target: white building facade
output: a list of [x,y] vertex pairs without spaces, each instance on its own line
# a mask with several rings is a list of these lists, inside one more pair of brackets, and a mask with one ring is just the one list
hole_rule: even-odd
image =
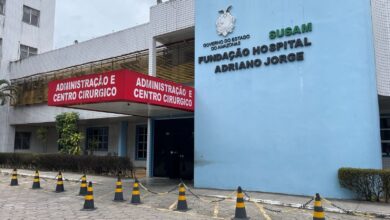
[[[55,0],[0,0],[0,43],[1,47],[0,72],[0,78],[9,80],[13,78],[10,68],[10,62],[16,61],[23,62],[25,58],[49,51],[53,49],[53,45],[55,13]],[[1,151],[13,151],[12,147],[14,140],[14,127],[9,125],[9,113],[12,111],[7,105],[0,109],[0,119],[2,122],[0,126],[0,142],[4,144],[0,147]]]
[[377,84],[379,99],[381,122],[381,136],[383,160],[383,167],[390,167],[390,98],[389,100],[390,92],[390,24],[390,2],[385,0],[371,0],[372,12],[373,30],[375,42],[375,53]]
[[[104,72],[106,66],[117,60],[130,59],[125,68],[154,76],[164,73],[163,78],[170,79],[166,69],[159,72],[157,61],[168,52],[175,64],[169,65],[171,71],[174,67],[178,71],[184,72],[178,65],[187,65],[188,72],[178,74],[178,76],[183,75],[178,81],[193,86],[193,69],[194,7],[194,0],[182,0],[178,1],[171,1],[153,6],[150,13],[150,22],[148,23],[58,49],[42,53],[19,61],[11,62],[9,66],[11,81],[18,82],[33,81],[41,77],[57,78],[55,75],[78,73],[84,74],[85,70],[90,73],[95,71],[91,69],[101,69],[96,72]],[[34,152],[51,153],[58,152],[57,137],[54,124],[55,116],[63,112],[73,111],[79,113],[81,119],[79,126],[85,137],[82,142],[82,148],[87,151],[89,133],[104,133],[102,148],[95,151],[93,155],[117,155],[130,157],[136,167],[148,168],[147,160],[150,156],[147,152],[151,141],[150,129],[148,117],[80,110],[47,106],[46,100],[42,102],[38,100],[28,104],[14,105],[8,114],[10,129],[12,133],[25,133],[30,140],[28,149],[18,146],[15,150],[15,135],[11,135],[8,143],[2,151],[11,152]],[[48,143],[43,143],[36,137],[37,129],[48,128]],[[121,152],[121,132],[122,127],[126,127],[126,150]],[[182,53],[186,53],[182,58],[178,58]],[[37,99],[37,93],[31,94]],[[191,114],[185,116],[192,118]],[[132,64],[137,61],[140,64]]]
[[[223,106],[203,106],[202,100],[198,100],[196,105],[205,108],[195,113],[178,111],[170,109],[159,109],[159,114],[155,116],[156,108],[148,105],[146,109],[132,109],[136,105],[130,102],[120,108],[115,107],[114,103],[97,104],[91,107],[78,107],[74,109],[47,106],[48,94],[48,82],[124,69],[138,72],[162,79],[197,88],[195,84],[195,78],[202,79],[207,72],[195,74],[196,48],[206,51],[207,47],[195,42],[195,0],[172,0],[150,7],[150,21],[144,24],[56,50],[40,49],[39,39],[35,44],[26,40],[25,44],[38,48],[38,55],[15,61],[21,55],[15,52],[10,60],[2,62],[2,68],[7,65],[3,78],[9,78],[21,91],[16,102],[3,114],[4,122],[0,130],[1,152],[30,152],[53,153],[58,151],[57,134],[55,130],[55,116],[63,112],[74,111],[79,113],[80,119],[79,127],[85,137],[81,145],[86,153],[90,153],[88,149],[92,140],[98,140],[98,147],[94,154],[101,155],[114,155],[130,157],[136,167],[144,167],[149,176],[181,177],[190,179],[194,177],[194,169],[198,169],[198,178],[194,184],[210,188],[207,181],[215,179],[207,178],[202,169],[207,170],[211,163],[217,164],[227,158],[223,155],[208,150],[224,149],[233,141],[241,140],[252,141],[257,146],[261,146],[261,140],[256,139],[257,133],[245,133],[242,137],[226,136],[217,132],[228,127],[221,125],[228,120],[235,119],[237,123],[232,123],[232,127],[240,124],[239,116],[234,117],[223,111]],[[390,88],[390,66],[388,61],[390,56],[390,31],[389,27],[390,3],[386,0],[372,0],[371,9],[375,48],[377,83],[380,109],[374,113],[381,118],[382,152],[383,167],[390,167],[390,132],[390,103],[388,99]],[[194,119],[196,127],[199,116],[207,118],[208,108],[215,108],[220,115],[227,114],[226,119],[219,120],[221,127],[212,131],[219,135],[209,136],[212,132],[205,129],[194,135]],[[43,128],[48,130],[48,140],[45,144],[37,138],[37,130]],[[363,122],[375,131],[379,129],[374,122],[367,120]],[[369,0],[359,0],[366,14]],[[219,37],[211,28],[208,34],[211,39]],[[220,80],[210,86],[210,90],[217,86],[223,86]],[[372,146],[376,162],[378,151],[378,146]],[[377,103],[377,99],[370,99],[372,110]],[[214,146],[208,146],[208,141],[216,137]],[[194,145],[194,140],[200,132],[203,136]],[[215,16],[210,23],[214,25],[219,11],[215,11]],[[232,147],[223,152],[240,152]],[[305,139],[300,140],[303,144],[314,136],[310,135]],[[271,28],[279,28],[285,23],[281,22]],[[217,147],[222,139],[226,142],[224,146]],[[207,160],[210,154],[219,160]],[[270,135],[279,134],[283,136],[283,132],[270,132]],[[370,35],[366,35],[367,39],[365,43],[370,44]],[[364,23],[365,28],[370,28],[371,23]],[[220,182],[231,183],[221,177]],[[325,132],[332,131],[333,127],[329,126]],[[206,25],[210,21],[206,19],[201,21]],[[259,186],[253,186],[253,190],[259,190]],[[205,118],[202,123],[212,122]],[[210,74],[211,80],[218,76]],[[277,145],[274,141],[270,137],[270,143]],[[211,127],[219,123],[209,123]],[[198,123],[198,129],[204,125]],[[293,11],[290,16],[297,16]],[[220,169],[213,169],[218,174]],[[315,5],[310,8],[314,12]],[[31,32],[34,37],[37,32]],[[202,6],[206,10],[206,3]],[[376,86],[370,84],[371,89]],[[262,132],[269,132],[266,128]],[[280,120],[279,115],[274,117]],[[189,149],[183,150],[186,145]],[[99,110],[88,111],[84,109]]]

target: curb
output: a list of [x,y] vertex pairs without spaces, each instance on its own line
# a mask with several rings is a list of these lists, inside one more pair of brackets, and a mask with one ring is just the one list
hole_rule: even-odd
[[[386,219],[390,219],[390,214],[385,213],[367,212],[361,211],[357,211],[345,209],[345,211],[335,208],[323,207],[326,212],[334,213],[339,214],[344,214],[354,216],[362,216],[379,218]],[[303,204],[295,203],[285,203],[278,201],[271,200],[267,200],[252,198],[249,200],[250,199],[245,199],[246,202],[254,202],[269,205],[279,206],[284,207],[297,208],[309,210],[313,210],[315,206],[309,205],[307,205],[306,208],[301,208]],[[217,195],[206,195],[198,194],[201,196],[206,197],[210,197],[222,199],[229,199],[231,198],[227,196]]]
[[[56,180],[56,176],[52,177],[54,176],[43,175],[38,176],[43,179],[49,179]],[[75,182],[81,182],[81,179],[65,178],[63,178],[64,181]],[[20,173],[18,173],[18,176],[27,177],[34,177],[34,174]],[[12,172],[6,171],[0,171],[0,173],[7,174],[5,175],[9,175],[13,172],[11,171]],[[96,184],[100,185],[100,183],[94,181],[90,181],[94,184]]]

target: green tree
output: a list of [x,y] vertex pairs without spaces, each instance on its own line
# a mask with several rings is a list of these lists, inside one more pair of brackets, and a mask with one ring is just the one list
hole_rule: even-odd
[[60,152],[63,153],[74,155],[80,155],[81,151],[81,149],[80,144],[83,137],[81,132],[79,132],[78,127],[79,116],[77,113],[73,112],[66,112],[56,116],[56,128],[59,135],[58,143],[60,147]]
[[15,99],[15,95],[17,91],[17,88],[10,83],[9,81],[2,79],[0,81],[0,105],[2,106],[6,103],[8,99],[13,100]]

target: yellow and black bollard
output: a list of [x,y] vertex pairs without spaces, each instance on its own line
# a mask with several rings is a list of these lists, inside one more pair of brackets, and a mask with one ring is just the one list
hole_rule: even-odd
[[317,192],[316,195],[314,205],[313,220],[325,220],[325,216],[324,209],[323,209],[320,195]]
[[139,187],[139,183],[137,179],[135,179],[133,186],[132,196],[131,200],[131,204],[139,204],[141,203],[140,194]]
[[94,205],[94,201],[93,192],[92,182],[89,182],[89,184],[87,188],[87,194],[85,196],[85,200],[83,208],[83,210],[93,210],[95,209]]
[[12,173],[11,181],[10,185],[13,186],[18,186],[17,171],[15,168]]
[[79,195],[84,196],[87,194],[87,184],[86,175],[84,174],[81,178],[81,183],[80,188]]
[[64,192],[65,191],[64,188],[62,174],[60,171],[57,176],[57,183],[55,192],[60,193],[60,192]]
[[116,184],[115,194],[114,201],[116,202],[120,202],[125,201],[123,197],[123,195],[122,182],[120,177],[118,174],[118,178]]
[[179,187],[179,194],[178,198],[177,209],[175,210],[182,211],[186,211],[188,210],[188,206],[187,205],[185,193],[186,191],[184,186],[182,182]]
[[40,186],[40,181],[39,174],[38,170],[36,170],[33,181],[32,189],[38,189],[42,188]]
[[248,219],[246,212],[244,200],[244,193],[242,191],[241,187],[239,186],[237,190],[237,195],[236,204],[235,215],[233,219]]

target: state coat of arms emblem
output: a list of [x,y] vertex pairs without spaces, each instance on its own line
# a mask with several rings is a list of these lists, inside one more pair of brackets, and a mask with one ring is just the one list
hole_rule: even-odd
[[221,35],[225,37],[229,34],[233,32],[235,25],[236,18],[230,13],[232,6],[230,6],[225,10],[220,10],[219,12],[220,16],[218,18],[216,22],[216,26],[218,35]]

